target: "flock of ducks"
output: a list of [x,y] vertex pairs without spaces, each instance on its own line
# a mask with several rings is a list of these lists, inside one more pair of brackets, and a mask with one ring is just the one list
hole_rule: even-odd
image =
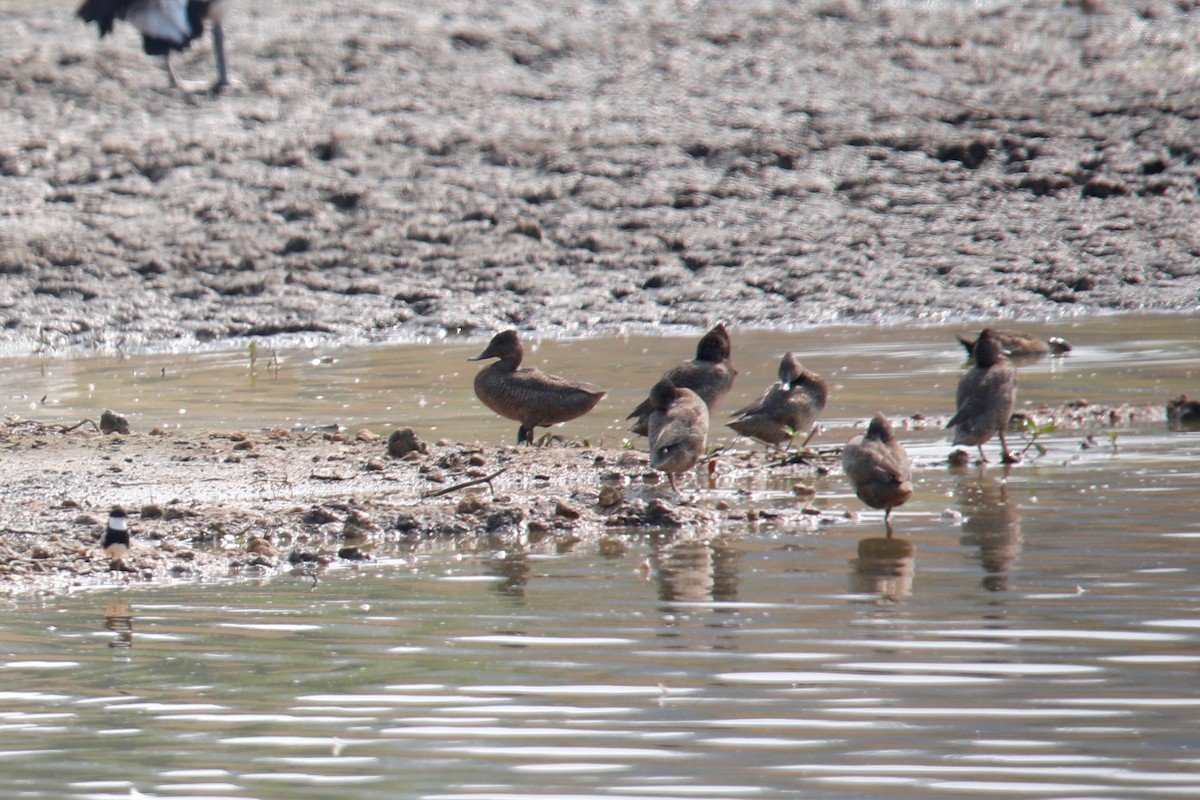
[[[737,373],[731,362],[731,341],[725,325],[719,323],[700,338],[695,357],[669,368],[652,387],[647,398],[629,414],[632,434],[647,436],[651,467],[667,474],[673,489],[677,489],[676,475],[690,471],[704,454],[712,410],[731,388]],[[469,360],[499,359],[475,375],[474,393],[493,412],[519,423],[518,443],[534,444],[534,429],[575,419],[591,411],[606,394],[600,387],[520,366],[525,352],[517,331],[507,330],[495,335],[483,352]],[[955,413],[946,426],[955,428],[954,446],[977,446],[981,463],[987,461],[982,445],[998,434],[1004,463],[1017,461],[1008,449],[1004,431],[1015,401],[1016,373],[1004,350],[1028,355],[1047,343],[987,328],[974,341],[962,340],[974,363],[957,385]],[[816,431],[816,421],[826,405],[828,390],[823,378],[803,368],[794,353],[783,355],[778,370],[779,381],[767,388],[754,402],[734,412],[727,425],[736,432],[778,449],[790,444],[797,434],[807,431],[805,445]],[[863,434],[852,438],[842,449],[842,468],[860,500],[872,508],[883,510],[886,530],[891,536],[890,511],[906,502],[913,492],[910,461],[885,415],[876,414]],[[1061,353],[1070,347],[1056,339]]]

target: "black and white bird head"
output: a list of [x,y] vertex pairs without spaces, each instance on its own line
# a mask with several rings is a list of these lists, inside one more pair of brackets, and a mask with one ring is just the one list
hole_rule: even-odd
[[130,535],[127,515],[123,508],[116,506],[111,510],[105,531],[101,541],[101,546],[110,557],[118,560],[123,557],[130,547]]

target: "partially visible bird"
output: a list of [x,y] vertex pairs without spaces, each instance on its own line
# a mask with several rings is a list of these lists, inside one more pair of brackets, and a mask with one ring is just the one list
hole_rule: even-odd
[[110,512],[105,531],[101,539],[101,547],[113,561],[119,563],[130,547],[130,536],[127,515],[122,507],[116,506]]
[[756,401],[735,412],[734,417],[727,425],[738,433],[777,447],[791,441],[796,434],[802,431],[808,431],[805,445],[816,431],[815,422],[826,405],[828,392],[826,382],[813,372],[804,369],[793,353],[789,352],[782,357],[778,370],[779,381],[764,391]]
[[[699,396],[710,413],[716,404],[731,388],[738,371],[730,364],[731,352],[731,340],[727,330],[723,324],[717,324],[700,339],[697,345],[696,357],[692,360],[680,362],[661,376],[677,387],[690,389]],[[627,418],[636,420],[630,431],[638,435],[648,435],[648,420],[652,407],[649,398],[638,405]]]
[[675,475],[692,469],[704,451],[709,423],[709,409],[697,393],[685,387],[676,386],[665,376],[654,385],[647,401],[651,406],[647,419],[651,467],[667,473],[673,489],[677,489]]
[[[1069,343],[1060,337],[1051,337],[1044,340],[1028,334],[1012,331],[993,330],[993,335],[999,342],[1003,353],[1010,358],[1038,357],[1049,354],[1061,355],[1074,349]],[[958,340],[967,352],[968,357],[973,357],[977,341],[959,335]]]
[[209,88],[215,93],[229,85],[222,20],[227,0],[85,0],[75,14],[86,23],[97,23],[101,38],[112,32],[115,20],[120,19],[131,23],[142,35],[144,53],[151,55],[160,55],[164,57],[170,83],[173,88],[186,88],[176,75],[170,59],[171,53],[188,49],[192,41],[202,36],[206,22],[211,24],[217,79]]
[[890,421],[882,414],[875,414],[864,434],[853,437],[843,448],[842,467],[858,498],[872,508],[886,510],[884,519],[887,536],[891,536],[890,514],[892,509],[905,503],[913,492],[910,461],[903,446],[895,439]]
[[474,361],[495,358],[499,360],[481,370],[475,377],[474,388],[477,397],[489,408],[502,416],[519,422],[518,443],[533,444],[534,427],[547,427],[580,417],[593,409],[606,392],[593,384],[571,380],[532,368],[519,369],[525,351],[516,330],[507,330],[495,335],[482,353],[467,360]]
[[1192,399],[1185,394],[1168,402],[1166,406],[1168,425],[1174,430],[1192,430],[1200,428],[1200,400]]
[[1007,449],[1005,431],[1012,413],[1016,390],[1016,371],[1002,352],[1000,340],[992,329],[984,329],[976,341],[974,355],[976,364],[960,379],[956,394],[956,412],[945,427],[956,427],[953,445],[978,446],[981,462],[987,462],[982,446],[994,435],[999,434],[1003,463],[1015,463],[1017,459]]

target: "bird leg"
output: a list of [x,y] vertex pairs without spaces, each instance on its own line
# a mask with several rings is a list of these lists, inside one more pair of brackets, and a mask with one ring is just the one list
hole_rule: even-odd
[[518,433],[518,445],[523,444],[528,444],[532,446],[534,442],[533,432],[534,430],[532,426],[528,426],[520,425]]
[[213,21],[212,28],[213,48],[217,71],[217,78],[210,88],[211,93],[216,94],[220,92],[229,85],[229,81],[224,41],[223,27],[219,21]]
[[1007,464],[1014,464],[1019,462],[1019,457],[1009,452],[1004,435],[1003,431],[999,431],[999,435],[1002,451],[1002,463]]
[[891,539],[894,532],[890,522],[891,507],[885,509],[885,516],[884,518],[886,534],[886,538]]
[[818,431],[819,425],[815,423],[811,430],[803,442],[800,446],[802,450],[806,448],[811,440],[815,435]]
[[988,460],[985,455],[982,444],[978,445],[979,459],[979,464],[987,464]]

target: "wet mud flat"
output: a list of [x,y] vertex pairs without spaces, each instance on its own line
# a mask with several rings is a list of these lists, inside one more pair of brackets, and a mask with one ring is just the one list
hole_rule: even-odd
[[[522,552],[564,552],[583,544],[620,556],[637,537],[684,535],[710,538],[746,530],[806,531],[856,518],[860,503],[822,507],[813,484],[819,476],[841,481],[837,443],[851,431],[827,431],[814,451],[786,454],[746,445],[717,449],[672,492],[641,450],[559,442],[540,447],[514,447],[411,440],[401,449],[374,433],[302,433],[280,429],[256,432],[166,432],[103,434],[89,427],[10,421],[0,428],[1,472],[7,489],[0,501],[0,595],[26,596],[136,583],[256,578],[288,573],[317,580],[324,570],[436,551],[471,552],[512,549]],[[1162,404],[1105,406],[1076,403],[1021,412],[1012,425],[1048,426],[1083,432],[1082,447],[1097,446],[1102,432],[1118,433],[1128,425],[1167,420]],[[111,561],[98,546],[110,505],[125,506],[132,519],[134,546],[119,563]],[[943,428],[947,418],[918,415],[898,421],[909,436]],[[754,502],[751,491],[730,488],[754,485],[770,501]],[[942,460],[920,468],[947,469]]]
[[[1200,99],[1195,89],[1200,20],[1189,2],[1013,3],[679,2],[343,2],[235,4],[227,25],[235,87],[216,98],[167,91],[163,72],[126,25],[105,42],[72,17],[75,2],[4,2],[9,33],[0,45],[0,340],[16,351],[73,346],[131,350],[251,337],[390,339],[506,328],[572,333],[664,324],[703,327],[722,317],[739,327],[990,317],[1042,318],[1106,310],[1195,308],[1200,287],[1195,201],[1200,182]],[[179,64],[190,79],[212,71],[206,42]]]

